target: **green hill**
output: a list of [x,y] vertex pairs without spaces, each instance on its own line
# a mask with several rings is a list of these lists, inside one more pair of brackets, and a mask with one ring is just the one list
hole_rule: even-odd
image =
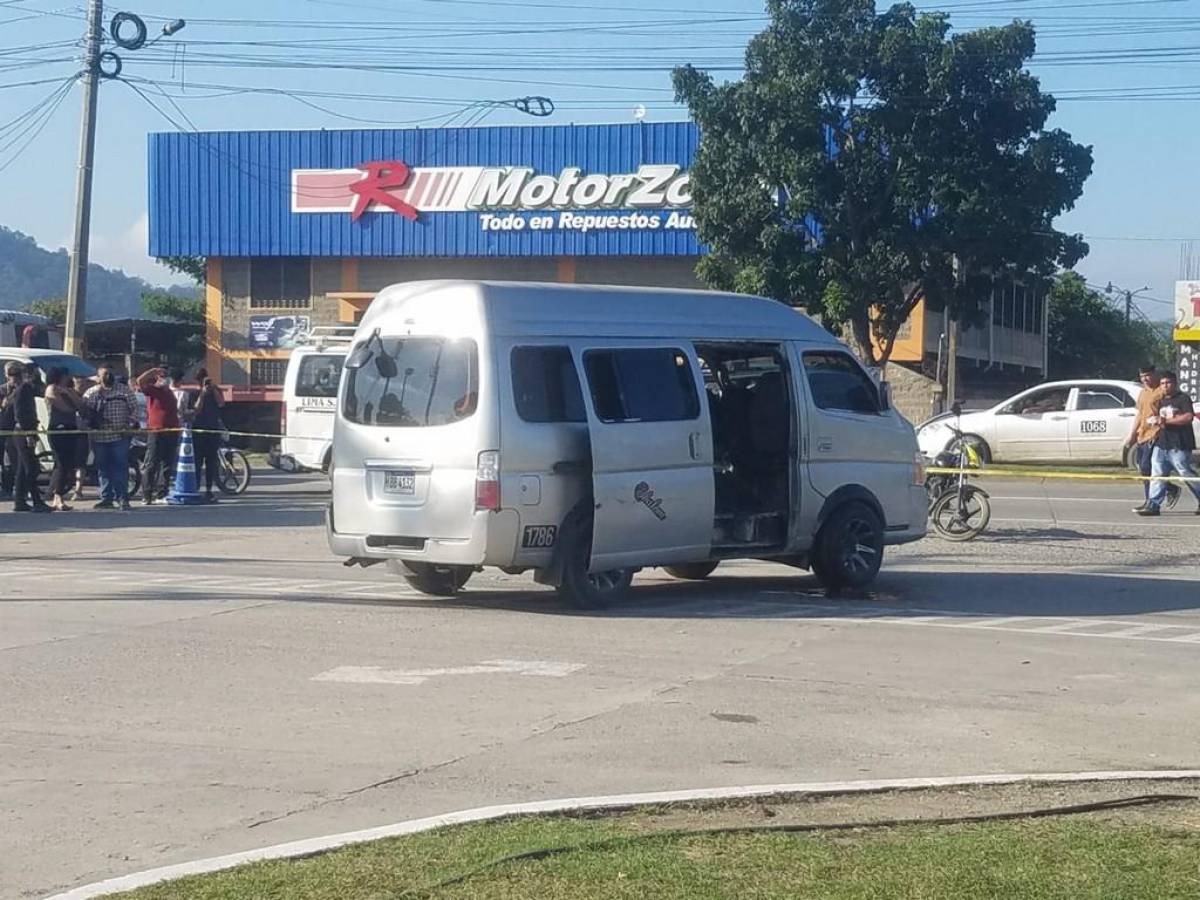
[[[29,236],[0,226],[0,309],[22,309],[35,300],[65,298],[68,282],[68,255],[65,250],[51,251],[41,247]],[[89,266],[87,316],[88,320],[139,316],[144,315],[140,298],[146,291],[160,291],[193,298],[197,288],[177,285],[166,288],[153,285],[142,279],[93,264]]]

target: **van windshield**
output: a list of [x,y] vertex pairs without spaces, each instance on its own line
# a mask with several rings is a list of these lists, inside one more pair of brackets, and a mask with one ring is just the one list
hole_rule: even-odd
[[346,374],[343,413],[348,421],[371,426],[418,427],[450,424],[471,416],[477,407],[478,365],[476,344],[471,340],[428,337],[371,338],[368,352],[355,352]]

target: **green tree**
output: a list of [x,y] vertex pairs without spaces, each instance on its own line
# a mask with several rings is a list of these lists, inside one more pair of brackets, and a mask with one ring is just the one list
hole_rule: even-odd
[[44,316],[59,324],[65,323],[67,302],[65,298],[47,299],[35,300],[28,304],[27,309],[31,314]]
[[1058,276],[1048,293],[1049,339],[1049,376],[1056,380],[1083,378],[1118,378],[1135,380],[1139,367],[1148,364],[1169,368],[1173,363],[1173,344],[1150,323],[1136,319],[1126,324],[1123,313],[1110,304],[1103,295],[1087,286],[1083,277],[1073,271]]
[[202,359],[205,352],[205,332],[206,322],[204,301],[199,298],[189,298],[157,292],[149,292],[142,295],[142,308],[147,315],[180,323],[180,327],[172,332],[172,341],[166,351],[170,364],[186,367]]
[[886,362],[900,329],[922,297],[970,323],[991,291],[990,274],[1008,269],[1045,276],[1077,262],[1088,250],[1081,237],[1056,231],[1052,221],[1079,197],[1092,165],[1091,149],[1074,143],[1066,132],[1044,128],[1056,102],[1024,68],[1035,49],[1034,29],[1029,22],[952,34],[945,13],[919,14],[907,3],[877,14],[873,0],[767,0],[772,23],[749,43],[743,80],[721,84],[689,65],[674,71],[675,91],[701,128],[702,139],[692,173],[698,233],[711,250],[698,266],[699,277],[714,287],[758,293],[807,308],[835,326],[846,325],[872,362]]
[[198,285],[204,285],[207,271],[207,258],[198,256],[182,256],[180,257],[169,257],[159,258],[158,261],[177,274],[185,275],[192,279]]

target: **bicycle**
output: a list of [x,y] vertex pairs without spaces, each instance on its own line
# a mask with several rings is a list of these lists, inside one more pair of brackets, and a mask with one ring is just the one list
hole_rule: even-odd
[[217,483],[220,490],[224,493],[230,495],[239,495],[245,492],[249,485],[251,477],[251,468],[247,457],[244,452],[229,445],[227,436],[223,436],[221,445],[218,451],[218,462]]
[[[928,474],[925,485],[930,504],[929,513],[933,527],[937,534],[947,540],[961,542],[972,540],[985,530],[990,520],[990,497],[983,489],[968,483],[967,470],[983,468],[982,458],[976,447],[966,439],[958,427],[948,426],[955,436],[950,444],[930,462],[932,467],[957,470],[953,473]],[[961,407],[956,403],[952,409],[958,422],[961,415]]]

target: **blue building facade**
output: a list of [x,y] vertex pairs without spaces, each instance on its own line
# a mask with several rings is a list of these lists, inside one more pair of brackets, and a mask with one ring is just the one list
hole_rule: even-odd
[[401,281],[444,276],[693,287],[695,261],[702,251],[694,233],[688,172],[700,138],[693,123],[680,123],[427,129],[166,133],[149,135],[149,251],[154,256],[201,256],[208,259],[208,368],[228,384],[272,388],[280,382],[288,353],[287,336],[306,327],[353,322],[381,287]]

